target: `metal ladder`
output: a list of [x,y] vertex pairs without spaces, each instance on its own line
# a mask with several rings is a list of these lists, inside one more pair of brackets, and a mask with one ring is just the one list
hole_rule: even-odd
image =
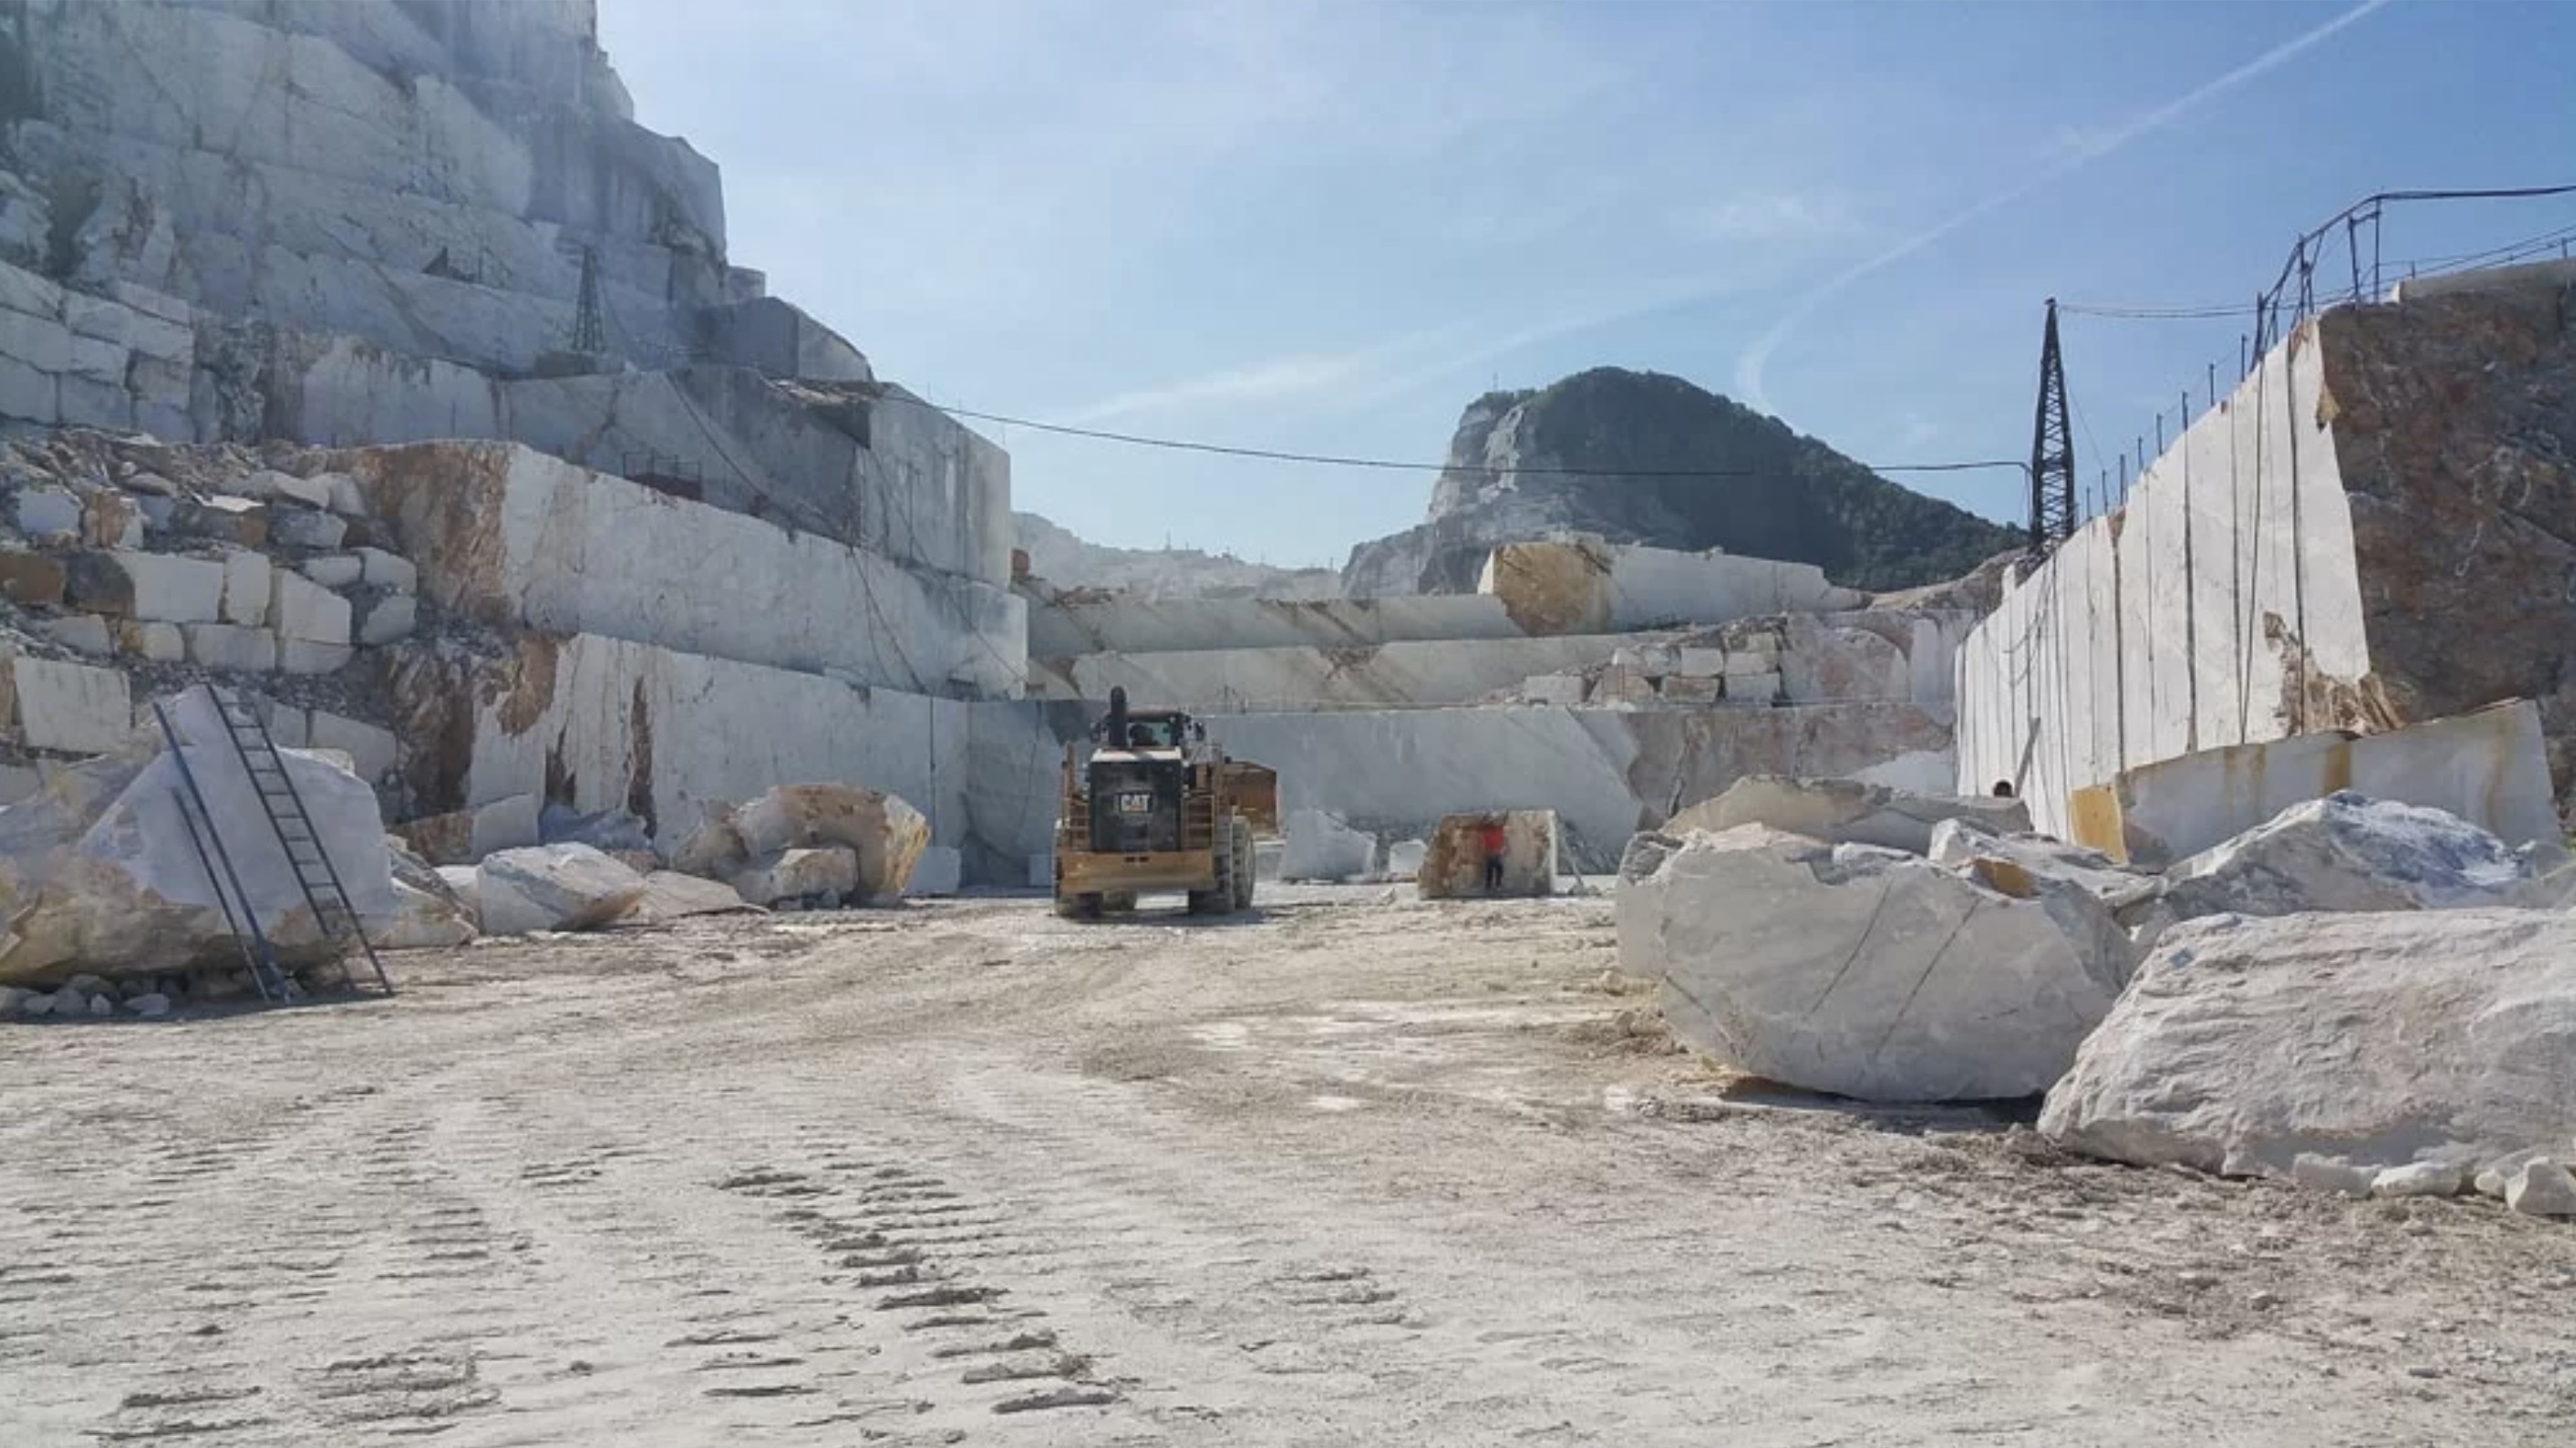
[[159,699],[154,699],[151,706],[181,780],[182,792],[179,813],[243,957],[244,964],[261,999],[272,1002],[287,1002],[299,993],[292,976],[282,968],[232,865],[171,719]]
[[342,947],[344,957],[351,942],[364,954],[382,991],[393,994],[391,982],[303,805],[263,719],[247,700],[209,683],[204,687],[218,708],[229,735],[324,938]]
[[[394,989],[304,806],[262,717],[246,699],[211,684],[202,686],[213,703],[324,939],[341,947],[344,959],[351,945],[364,954],[381,989],[390,996]],[[241,911],[270,970],[276,970],[274,949],[259,926],[246,895],[240,895]],[[205,806],[181,753],[181,774],[202,815]],[[228,876],[233,873],[219,837],[212,842]],[[166,715],[162,717],[164,732],[175,744]],[[277,972],[291,992],[292,980]],[[208,833],[213,834],[211,816],[207,816]]]

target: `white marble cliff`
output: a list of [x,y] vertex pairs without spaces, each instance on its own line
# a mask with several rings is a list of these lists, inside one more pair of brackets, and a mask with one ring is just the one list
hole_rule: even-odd
[[594,0],[437,4],[352,0],[27,1],[0,10],[0,423],[141,429],[170,441],[281,439],[341,446],[467,436],[519,440],[585,465],[879,551],[909,566],[1006,587],[1012,536],[1005,455],[876,378],[861,352],[728,259],[719,169],[686,143],[645,128],[598,42]]

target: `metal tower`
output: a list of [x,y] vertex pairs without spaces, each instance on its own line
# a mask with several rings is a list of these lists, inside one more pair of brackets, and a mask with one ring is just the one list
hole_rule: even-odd
[[2071,535],[2079,521],[2069,411],[2058,329],[2057,302],[2048,299],[2032,458],[2029,469],[2030,496],[2029,547],[2034,554],[2046,552]]
[[598,356],[606,352],[601,302],[598,282],[596,249],[585,244],[582,248],[577,307],[569,351],[588,356]]

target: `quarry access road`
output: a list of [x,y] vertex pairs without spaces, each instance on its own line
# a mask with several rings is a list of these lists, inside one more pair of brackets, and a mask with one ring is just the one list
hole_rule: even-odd
[[703,919],[669,927],[396,956],[402,997],[170,1021],[0,1026],[0,1444],[282,1445],[1435,1444],[2491,1444],[2563,1441],[2576,1419],[2576,1234],[2471,1202],[2350,1203],[2284,1189],[2069,1162],[1976,1113],[1857,1115],[1749,1096],[1671,1049],[1604,973],[1615,953],[1606,901],[1426,904],[1392,890],[1288,891],[1241,921],[1058,922],[1038,900],[959,900],[882,912]]

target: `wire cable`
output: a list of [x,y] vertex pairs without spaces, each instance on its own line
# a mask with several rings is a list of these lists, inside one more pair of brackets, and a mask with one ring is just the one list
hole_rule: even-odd
[[[1544,476],[1630,478],[1744,478],[1777,476],[1781,469],[1737,468],[1675,469],[1617,469],[1546,466],[1499,467],[1274,450],[1194,440],[1164,438],[1078,427],[941,404],[904,392],[886,390],[878,394],[883,400],[904,402],[956,418],[1116,444],[1256,460],[1373,470],[1436,473],[1451,472],[1500,476]],[[1959,460],[1900,464],[1857,464],[1874,473],[1942,473],[2006,469],[2027,472],[2028,464],[2017,460]]]
[[[2541,254],[2576,239],[2576,223],[2479,251],[2452,255],[2381,263],[2377,269],[2387,273],[2402,273],[2411,278],[2477,269]],[[2191,306],[2150,306],[2059,304],[2060,314],[2118,320],[2210,320],[2249,315],[2256,309],[2251,301]]]

